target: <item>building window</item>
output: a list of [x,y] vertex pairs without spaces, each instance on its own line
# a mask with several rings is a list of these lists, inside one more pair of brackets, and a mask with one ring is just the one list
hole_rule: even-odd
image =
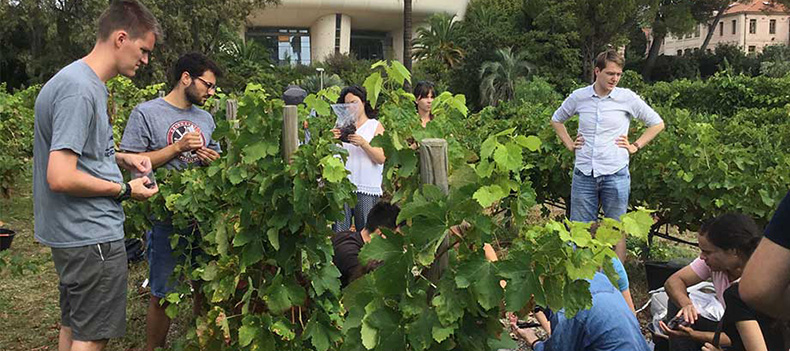
[[771,19],[769,23],[769,34],[776,34],[776,21],[775,19]]
[[691,53],[691,49],[688,48],[684,50],[684,55],[692,54]]
[[756,19],[751,19],[749,22],[749,34],[754,34],[756,33],[757,21]]
[[695,30],[694,37],[700,37],[700,27],[701,26],[697,25]]
[[381,60],[386,58],[386,55],[391,47],[391,38],[387,36],[387,32],[369,31],[356,31],[352,30],[351,35],[350,51],[357,59],[372,60]]
[[752,54],[755,53],[756,49],[756,47],[754,46],[749,46],[748,49],[748,53]]
[[678,49],[677,52],[677,56],[682,56],[683,52],[682,50]]
[[732,33],[733,35],[736,34],[737,28],[737,20],[733,20],[731,21],[732,25]]
[[297,65],[295,64],[307,65],[311,64],[310,58],[311,54],[310,49],[310,37],[308,29],[288,28],[254,27],[256,28],[248,28],[246,35],[246,39],[262,44],[267,50],[272,61],[279,65]]
[[721,22],[719,24],[719,35],[722,36],[723,36],[724,30],[724,24],[725,23]]

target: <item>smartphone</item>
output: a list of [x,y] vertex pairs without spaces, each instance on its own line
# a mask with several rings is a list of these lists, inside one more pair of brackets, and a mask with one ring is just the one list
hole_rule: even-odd
[[680,316],[676,316],[667,323],[667,327],[668,327],[673,330],[678,330],[681,325],[684,326],[688,326],[689,324],[684,318],[682,315],[678,315]]
[[151,181],[145,186],[150,189],[151,189],[155,187],[156,185],[156,181],[153,170],[152,170],[147,173],[143,173],[139,172],[136,171],[132,172],[132,177],[135,179],[143,177],[147,177]]

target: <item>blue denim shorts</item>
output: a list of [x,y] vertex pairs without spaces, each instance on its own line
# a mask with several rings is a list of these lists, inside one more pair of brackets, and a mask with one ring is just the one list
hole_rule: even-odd
[[[171,246],[171,234],[177,233],[183,236],[192,236],[199,239],[199,233],[196,227],[193,226],[183,230],[177,230],[168,222],[154,222],[152,229],[147,232],[147,255],[149,266],[149,282],[151,290],[151,294],[159,298],[165,298],[168,293],[174,290],[178,280],[173,274],[177,264],[184,262],[186,257],[184,253],[179,254],[177,251],[184,251],[182,250],[174,250]],[[186,248],[188,244],[182,237],[178,244],[178,248]],[[192,258],[196,257],[200,252],[196,249],[192,251]]]

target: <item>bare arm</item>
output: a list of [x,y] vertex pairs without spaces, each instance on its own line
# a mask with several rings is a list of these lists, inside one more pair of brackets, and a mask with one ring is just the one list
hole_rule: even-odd
[[[366,154],[370,157],[373,162],[377,164],[383,164],[386,159],[383,148],[379,147],[373,147],[363,138],[357,134],[349,134],[349,140],[353,145],[358,146],[364,150]],[[375,133],[376,136],[383,134],[384,129],[380,122]]]
[[688,295],[687,288],[698,283],[702,282],[702,279],[694,272],[690,266],[686,266],[669,277],[665,283],[664,287],[670,300],[676,304],[680,309],[678,315],[683,314],[686,316],[686,320],[692,324],[697,320],[697,312],[692,303]]
[[51,151],[47,167],[47,182],[50,188],[53,192],[62,193],[72,196],[79,197],[113,197],[117,196],[121,189],[121,185],[116,183],[98,178],[77,169],[77,161],[79,156],[71,150],[61,150]]
[[763,238],[756,250],[749,260],[742,275],[739,290],[742,299],[750,306],[773,317],[787,319],[790,311],[790,262],[790,251],[767,238]]
[[648,127],[644,132],[634,143],[638,144],[640,149],[642,148],[656,137],[660,132],[664,130],[665,125],[662,121],[661,123]]
[[151,161],[153,168],[157,168],[168,162],[181,153],[181,152],[178,148],[177,144],[171,144],[164,148],[154,151],[139,153],[141,155],[149,157]]
[[630,289],[628,289],[621,291],[621,292],[629,308],[631,309],[632,313],[636,314],[632,296],[630,292]]
[[564,146],[570,151],[575,151],[576,147],[575,148],[574,142],[568,132],[566,127],[565,127],[564,123],[552,121],[551,124],[555,131],[555,132],[560,139]]
[[744,321],[740,321],[736,323],[736,327],[744,345],[745,351],[768,351],[760,326],[756,320],[746,320]]
[[140,155],[149,157],[153,168],[157,168],[168,162],[183,152],[187,151],[196,150],[204,147],[202,136],[197,132],[191,132],[186,134],[178,141],[161,149],[153,151],[138,153]]

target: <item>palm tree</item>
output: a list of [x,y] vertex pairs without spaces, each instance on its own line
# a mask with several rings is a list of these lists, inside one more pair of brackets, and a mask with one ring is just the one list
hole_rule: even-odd
[[410,72],[412,68],[412,56],[411,52],[412,48],[412,0],[404,0],[404,32],[403,59],[403,64]]
[[515,91],[515,83],[518,78],[527,77],[535,70],[535,66],[526,60],[527,52],[523,51],[515,54],[512,52],[512,48],[505,48],[496,50],[497,60],[484,62],[480,70],[480,101],[483,106],[490,105],[497,106],[501,100],[509,101],[513,99]]
[[459,28],[454,20],[455,15],[443,13],[439,13],[430,17],[428,21],[429,27],[420,27],[417,31],[418,37],[414,42],[414,50],[413,57],[416,59],[435,58],[439,60],[449,67],[453,68],[458,65],[465,55],[462,49],[455,44],[460,34]]

